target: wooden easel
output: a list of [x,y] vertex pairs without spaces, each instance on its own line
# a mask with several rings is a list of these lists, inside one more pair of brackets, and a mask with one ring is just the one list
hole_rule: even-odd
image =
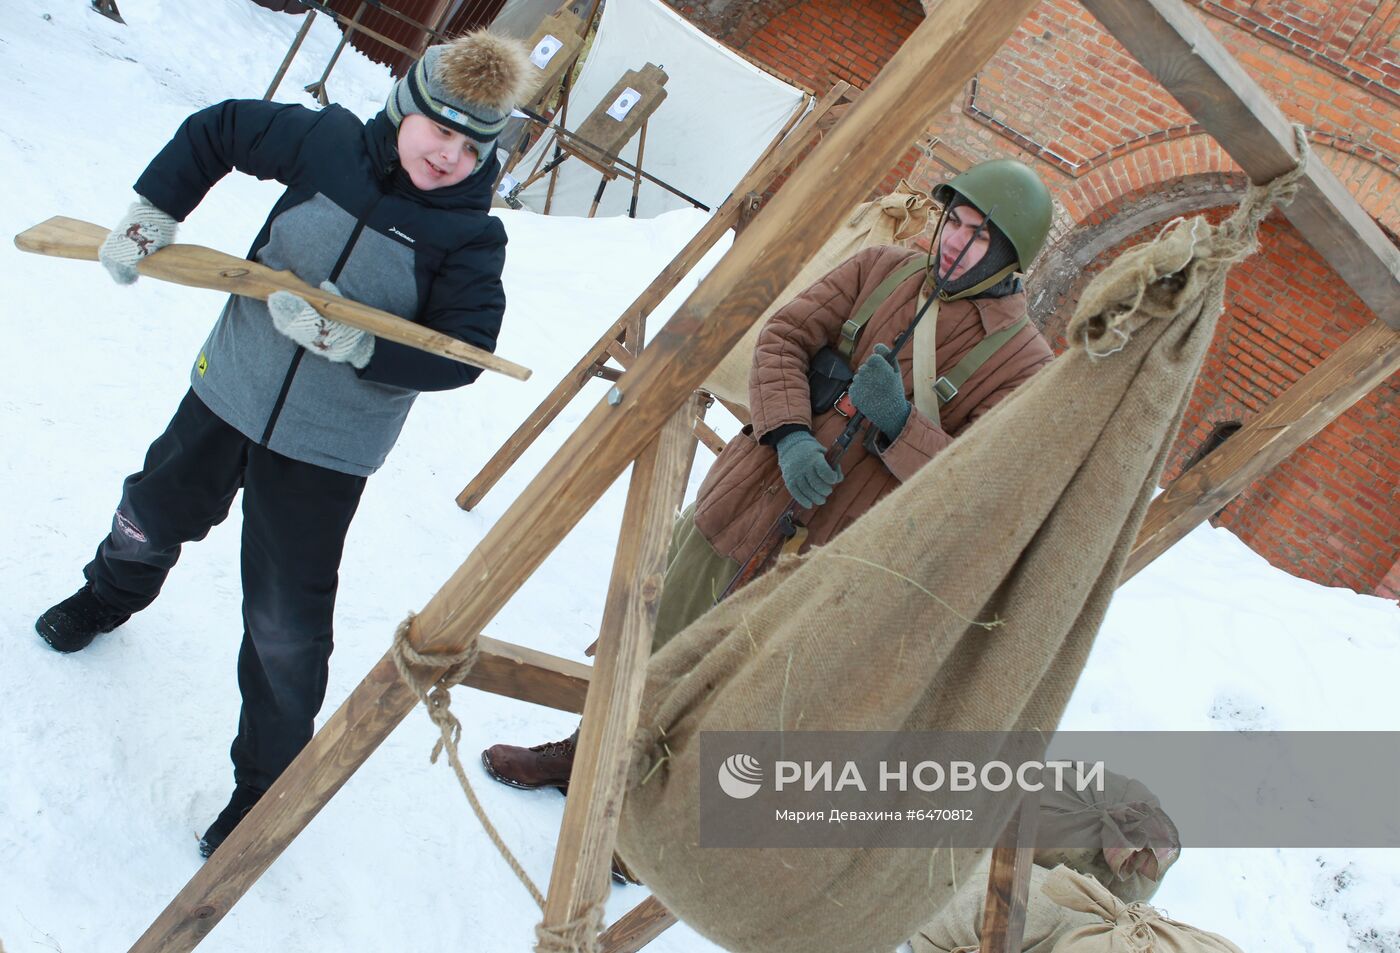
[[[575,159],[598,171],[601,177],[588,214],[590,218],[595,215],[607,183],[625,174],[618,164],[619,155],[635,134],[640,136],[636,160],[627,171],[633,183],[629,217],[635,217],[638,194],[641,185],[647,125],[650,118],[666,98],[665,84],[668,74],[653,64],[647,63],[642,70],[628,70],[571,135],[554,130],[554,154],[547,163],[543,160],[548,149],[542,150],[536,166],[519,187],[523,190],[548,174],[550,180],[542,213],[550,213],[559,166],[568,159]],[[566,88],[561,106],[561,127],[566,115],[568,101]]]
[[[736,344],[776,290],[786,286],[842,219],[1030,13],[1035,0],[942,0],[913,32],[846,117],[793,173],[789,181],[615,383],[614,392],[593,410],[413,621],[408,636],[420,653],[455,653],[476,642],[481,654],[464,685],[585,715],[544,915],[544,926],[556,927],[579,916],[605,891],[628,760],[628,742],[636,723],[670,513],[667,507],[684,475],[688,416],[696,388]],[[131,953],[187,953],[212,929],[417,703],[386,652],[212,858],[204,864],[131,949]],[[1180,100],[1195,112],[1254,121],[1246,138],[1223,121],[1214,133],[1256,182],[1272,178],[1289,148],[1287,120],[1180,0],[1085,0],[1090,9],[1169,87],[1182,84]],[[633,466],[620,547],[609,587],[596,665],[588,666],[477,636],[628,466]],[[1400,366],[1400,268],[1394,267],[1394,249],[1335,178],[1318,162],[1308,167],[1305,188],[1289,214],[1321,220],[1347,243],[1341,271],[1379,315],[1375,325],[1357,336],[1369,357],[1341,384],[1327,376],[1328,400],[1274,443],[1297,447],[1319,416],[1340,414],[1343,397],[1383,380]],[[1023,804],[993,855],[983,953],[1019,951],[1029,870],[1027,836],[1035,814]],[[635,319],[629,311],[606,342]],[[1257,451],[1258,460],[1271,460],[1272,447]],[[1211,96],[1186,95],[1206,87]]]
[[[528,108],[537,113],[545,111],[558,97],[558,110],[562,120],[566,115],[569,91],[571,87],[574,69],[598,8],[596,3],[591,6],[587,19],[582,18],[565,5],[543,20],[529,40],[533,58],[542,58],[555,43],[560,44],[541,69],[541,75],[537,91]],[[496,184],[499,189],[501,183],[510,173],[528,148],[531,138],[527,123],[503,164]]]

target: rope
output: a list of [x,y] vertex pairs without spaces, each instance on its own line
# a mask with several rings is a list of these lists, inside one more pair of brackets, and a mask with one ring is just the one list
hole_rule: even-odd
[[[423,704],[431,720],[439,728],[440,736],[431,753],[430,762],[434,764],[444,751],[464,793],[483,828],[498,851],[541,909],[545,908],[545,897],[506,844],[487,814],[465,772],[458,750],[462,728],[460,722],[450,709],[450,687],[459,683],[469,674],[479,657],[479,642],[474,636],[461,651],[454,653],[425,653],[415,649],[408,637],[415,614],[410,613],[396,629],[391,649],[391,655],[399,675]],[[594,900],[589,902],[578,916],[553,927],[541,923],[536,926],[537,953],[595,953],[603,919],[602,901]],[[427,682],[426,675],[436,669],[444,669],[435,681]]]
[[1217,301],[1223,296],[1228,268],[1252,254],[1257,247],[1258,227],[1276,205],[1292,202],[1307,172],[1311,153],[1304,128],[1293,125],[1297,160],[1292,169],[1261,185],[1251,185],[1234,212],[1217,226],[1212,227],[1201,218],[1175,218],[1165,224],[1154,239],[1129,250],[1109,264],[1085,290],[1067,329],[1067,338],[1083,347],[1092,358],[1103,358],[1122,351],[1136,329],[1153,315],[1175,310],[1177,314],[1206,301]]

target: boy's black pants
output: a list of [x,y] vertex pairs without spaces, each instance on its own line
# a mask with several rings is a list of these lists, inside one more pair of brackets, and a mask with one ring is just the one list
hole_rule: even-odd
[[[237,666],[242,705],[238,734],[231,749],[236,782],[265,791],[309,740],[326,690],[338,572],[345,537],[367,479],[296,461],[259,446],[211,412],[192,391],[185,396],[165,432],[150,446],[141,471],[127,478],[112,529],[84,571],[100,600],[132,614],[153,602],[185,542],[203,539],[211,528],[225,518],[240,486],[244,490],[241,568],[243,592],[243,637]],[[191,626],[208,626],[204,619],[190,619]]]

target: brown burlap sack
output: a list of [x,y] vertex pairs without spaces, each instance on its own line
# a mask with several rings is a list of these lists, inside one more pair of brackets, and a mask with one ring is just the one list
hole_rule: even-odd
[[732,403],[747,407],[749,402],[748,385],[757,337],[770,316],[837,266],[865,248],[902,242],[919,235],[927,226],[930,214],[931,200],[928,194],[916,191],[902,178],[890,194],[860,205],[845,223],[808,262],[702,385],[703,389]]
[[[1218,228],[1198,219],[1172,223],[1157,240],[1123,254],[1090,285],[1068,328],[1071,348],[830,544],[785,561],[687,627],[651,658],[619,837],[620,853],[662,903],[693,928],[725,949],[747,953],[889,953],[950,901],[960,871],[972,871],[986,849],[704,849],[698,840],[699,736],[704,731],[747,730],[1054,730],[1088,653],[1142,519],[1222,308],[1226,269],[1251,251],[1258,223],[1285,186],[1277,182],[1270,190],[1251,190],[1240,210]],[[1001,827],[1007,818],[978,811],[978,821]]]
[[1106,772],[1104,790],[1047,790],[1041,794],[1038,828],[1038,847],[1034,856],[1035,863],[1048,869],[1063,864],[1082,874],[1093,877],[1119,899],[1128,903],[1146,901],[1154,895],[1166,871],[1180,855],[1180,838],[1176,828],[1151,791],[1138,781],[1110,771]]
[[1062,866],[1055,869],[1044,881],[1042,891],[1045,897],[1063,906],[1075,917],[1089,915],[1093,921],[1074,927],[1060,936],[1050,953],[1242,953],[1239,947],[1220,936],[1171,919],[1145,903],[1123,904],[1098,882]]
[[[923,926],[909,941],[914,953],[971,953],[978,950],[985,909],[989,864],[985,860],[973,870],[948,903],[933,920]],[[1026,953],[1050,953],[1059,938],[1078,927],[1100,922],[1100,918],[1093,914],[1069,910],[1044,895],[1042,887],[1052,871],[1036,865],[1032,870],[1021,952]]]

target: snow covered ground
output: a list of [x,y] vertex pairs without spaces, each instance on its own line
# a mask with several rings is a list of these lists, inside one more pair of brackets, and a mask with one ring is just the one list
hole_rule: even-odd
[[[0,700],[0,944],[10,953],[125,950],[200,865],[194,842],[230,793],[227,747],[239,707],[233,672],[239,635],[238,512],[185,555],[157,604],[79,656],[53,654],[32,633],[34,615],[78,586],[79,570],[106,529],[120,486],[185,391],[189,364],[220,305],[216,294],[149,281],[121,290],[97,266],[25,255],[0,246],[6,350],[0,407]],[[430,597],[605,389],[596,381],[474,513],[460,512],[452,498],[532,407],[704,220],[699,213],[679,212],[651,221],[553,219],[502,212],[512,239],[506,281],[511,306],[498,351],[535,369],[525,385],[489,374],[470,389],[422,398],[387,466],[370,482],[346,549],[327,713],[385,650],[396,622]],[[1229,728],[1400,730],[1392,678],[1400,668],[1400,612],[1393,603],[1309,584],[1272,569],[1227,533],[1202,527],[1123,589],[1112,610],[1063,727],[1207,730]],[[121,0],[125,28],[91,12],[85,0],[6,0],[0,7],[0,230],[9,235],[56,213],[110,224],[131,200],[130,182],[188,112],[226,97],[260,97],[300,22],[241,0]],[[433,729],[415,712],[203,943],[206,951],[528,950],[537,913],[472,818],[447,768],[427,764]],[[1400,851],[1187,850],[1155,900],[1174,917],[1226,935],[1248,951],[1400,951]],[[623,499],[619,483],[492,624],[487,634],[574,658],[595,637]],[[555,793],[510,791],[479,776],[487,808],[536,881],[546,882],[563,802]],[[239,253],[247,247],[278,187],[231,175],[192,216],[181,238]],[[499,740],[533,743],[566,735],[572,716],[459,689],[467,753]],[[376,111],[388,88],[388,73],[347,49],[328,84],[335,99],[364,116]],[[309,102],[300,88],[317,78],[339,34],[319,17],[279,97]],[[715,949],[680,925],[652,945],[659,953]],[[610,921],[645,897],[644,887],[613,890]],[[1148,679],[1151,693],[1124,689]],[[710,460],[701,450],[694,481]]]

